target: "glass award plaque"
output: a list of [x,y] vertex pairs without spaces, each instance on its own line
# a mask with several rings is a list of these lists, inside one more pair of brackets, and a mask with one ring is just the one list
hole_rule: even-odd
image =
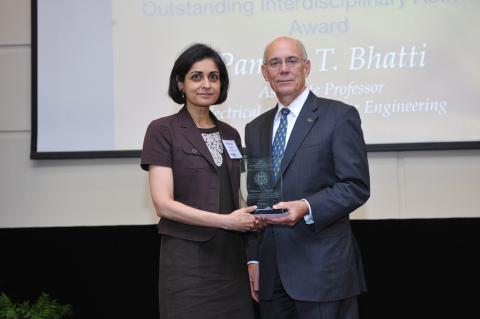
[[282,209],[273,209],[273,205],[274,205],[282,200],[282,183],[281,174],[277,177],[274,176],[273,161],[274,157],[252,158],[245,156],[242,160],[242,169],[240,183],[241,196],[248,206],[255,205],[257,206],[256,211],[252,214],[266,216],[277,216],[286,214],[286,210]]

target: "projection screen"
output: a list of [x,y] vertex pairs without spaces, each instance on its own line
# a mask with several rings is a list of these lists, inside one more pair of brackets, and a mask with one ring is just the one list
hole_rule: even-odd
[[215,115],[238,129],[243,138],[244,125],[276,104],[275,95],[261,75],[263,48],[275,37],[285,35],[300,39],[306,47],[312,66],[306,85],[315,93],[325,98],[341,100],[357,107],[362,119],[362,125],[369,151],[386,150],[480,148],[480,80],[479,1],[467,0],[280,0],[238,1],[234,0],[68,0],[32,0],[33,99],[32,114],[32,158],[106,157],[139,156],[146,128],[151,120],[177,112],[181,108],[167,97],[168,79],[174,60],[185,47],[196,42],[206,43],[221,52],[231,77],[231,85],[227,101],[211,108]]

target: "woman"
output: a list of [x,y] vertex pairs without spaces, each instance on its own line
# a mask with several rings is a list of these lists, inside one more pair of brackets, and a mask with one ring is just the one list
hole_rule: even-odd
[[239,209],[238,195],[240,176],[240,160],[225,150],[223,143],[227,143],[230,147],[241,149],[240,136],[234,128],[219,120],[209,111],[210,105],[219,104],[226,100],[229,82],[226,66],[217,52],[204,44],[195,44],[186,49],[176,60],[170,76],[169,95],[177,104],[185,104],[179,113],[152,121],[146,132],[141,162],[142,169],[149,170],[150,190],[156,213],[160,216],[159,231],[161,235],[159,292],[160,296],[160,315],[161,319],[176,318],[232,318],[246,319],[253,318],[252,304],[249,295],[249,286],[244,245],[244,241],[240,232],[252,230],[256,219],[250,214],[256,207]]

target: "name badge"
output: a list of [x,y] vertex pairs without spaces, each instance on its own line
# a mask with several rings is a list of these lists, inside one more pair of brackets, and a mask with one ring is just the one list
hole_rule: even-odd
[[226,151],[231,159],[239,159],[243,158],[243,157],[234,140],[222,140],[223,143]]

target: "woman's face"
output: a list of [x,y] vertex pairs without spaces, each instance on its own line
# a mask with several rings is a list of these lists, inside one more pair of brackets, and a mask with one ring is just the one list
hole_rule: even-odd
[[191,68],[187,73],[183,82],[178,82],[179,89],[184,92],[186,100],[187,106],[202,107],[208,107],[214,104],[219,98],[221,86],[220,79],[220,73],[218,68],[213,60],[208,57],[193,64]]

